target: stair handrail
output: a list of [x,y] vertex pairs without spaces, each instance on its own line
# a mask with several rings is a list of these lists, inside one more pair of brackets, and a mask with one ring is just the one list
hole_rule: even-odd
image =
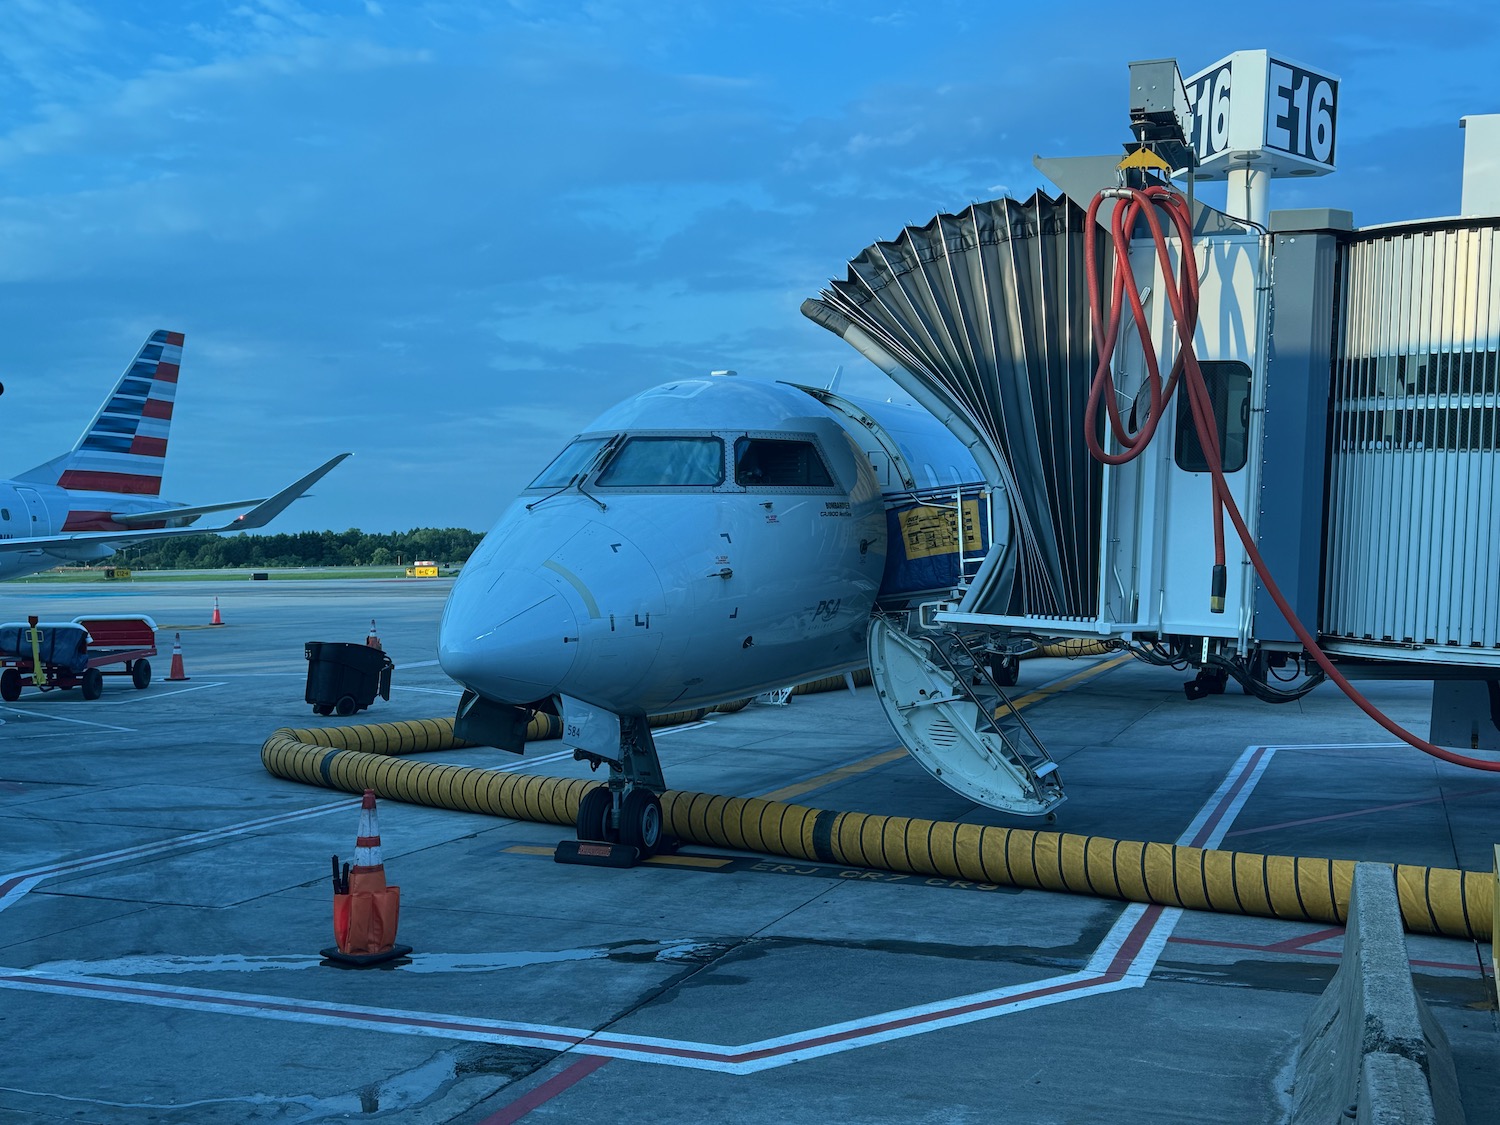
[[[999,724],[994,715],[969,684],[967,676],[955,664],[951,656],[932,636],[912,637],[926,644],[950,674],[968,700],[975,704],[978,713],[984,717],[990,728],[1011,751],[1013,762],[1023,770],[1035,789],[1046,783],[1044,777],[1038,774],[1029,759],[1031,755]],[[984,675],[1011,713],[1019,719],[1026,734],[1041,751],[1044,758],[1052,760],[1035,734],[990,674],[974,657],[971,648],[954,632],[950,631],[944,634],[955,639],[976,668]]]

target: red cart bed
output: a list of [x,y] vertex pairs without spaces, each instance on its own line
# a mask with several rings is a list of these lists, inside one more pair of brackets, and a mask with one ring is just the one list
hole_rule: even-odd
[[22,687],[29,684],[43,690],[80,688],[84,699],[97,699],[102,692],[103,676],[129,676],[137,689],[145,689],[151,681],[151,668],[147,658],[156,655],[156,626],[151,618],[141,615],[97,615],[76,617],[72,623],[85,629],[88,635],[86,667],[77,672],[66,666],[43,661],[41,665],[42,681],[37,682],[35,665],[29,655],[0,656],[0,697],[10,703],[19,698]]

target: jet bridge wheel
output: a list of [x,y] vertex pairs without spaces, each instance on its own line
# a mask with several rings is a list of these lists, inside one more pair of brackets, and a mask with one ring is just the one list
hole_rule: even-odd
[[990,673],[996,684],[1002,687],[1014,686],[1018,683],[1020,665],[1019,658],[1014,654],[1006,654],[992,659],[989,669]]
[[661,804],[655,794],[648,789],[632,788],[623,798],[619,821],[619,838],[621,843],[636,848],[643,859],[656,853],[661,847],[663,821]]
[[586,792],[580,801],[576,822],[576,832],[578,840],[591,840],[603,842],[616,842],[617,835],[610,821],[613,808],[613,799],[611,791],[607,786],[601,785]]

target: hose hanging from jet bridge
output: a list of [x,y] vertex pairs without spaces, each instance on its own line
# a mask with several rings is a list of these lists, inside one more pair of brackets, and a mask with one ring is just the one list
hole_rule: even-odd
[[[1346,920],[1355,861],[1251,854],[1069,834],[824,810],[758,799],[671,791],[661,794],[665,832],[687,843],[777,855],[796,860],[1064,892],[1193,909],[1339,924]],[[551,777],[403,759],[395,755],[457,748],[450,719],[359,726],[276,730],[264,743],[260,756],[266,769],[277,777],[352,793],[373,789],[381,798],[441,808],[573,827],[582,795],[598,784],[591,779]],[[1405,928],[1413,932],[1487,941],[1491,935],[1495,877],[1487,873],[1396,864],[1394,870]]]
[[[1459,766],[1489,772],[1500,772],[1500,762],[1474,758],[1442,748],[1412,733],[1383,713],[1347,680],[1296,615],[1271,574],[1225,480],[1212,404],[1194,348],[1199,289],[1188,206],[1182,195],[1162,185],[1102,190],[1089,205],[1085,230],[1088,287],[1098,362],[1085,413],[1085,440],[1096,461],[1119,466],[1141,455],[1152,440],[1180,379],[1188,395],[1195,428],[1213,483],[1214,564],[1211,599],[1214,612],[1222,612],[1226,581],[1226,559],[1223,520],[1227,513],[1262,584],[1312,659],[1357,707],[1390,733],[1424,753]],[[1178,352],[1166,384],[1162,384],[1157,353],[1130,264],[1130,234],[1141,217],[1149,227],[1178,341]],[[1121,296],[1128,301],[1145,360],[1149,415],[1138,431],[1129,429],[1121,417],[1110,367],[1122,318]],[[1105,200],[1117,200],[1111,219],[1112,244],[1116,260],[1108,322],[1102,315],[1095,243],[1098,210]],[[1174,281],[1167,239],[1157,215],[1158,208],[1169,218],[1181,246],[1180,280]],[[1113,454],[1104,451],[1096,432],[1101,399],[1112,434],[1123,451]]]

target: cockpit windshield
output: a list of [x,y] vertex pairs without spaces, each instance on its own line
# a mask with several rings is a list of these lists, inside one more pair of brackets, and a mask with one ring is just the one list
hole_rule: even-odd
[[529,488],[564,488],[586,469],[597,452],[610,439],[606,437],[588,437],[577,439],[565,448],[543,472],[530,484]]
[[596,483],[602,487],[713,487],[724,481],[724,452],[722,440],[714,437],[631,437],[626,440],[600,473]]

